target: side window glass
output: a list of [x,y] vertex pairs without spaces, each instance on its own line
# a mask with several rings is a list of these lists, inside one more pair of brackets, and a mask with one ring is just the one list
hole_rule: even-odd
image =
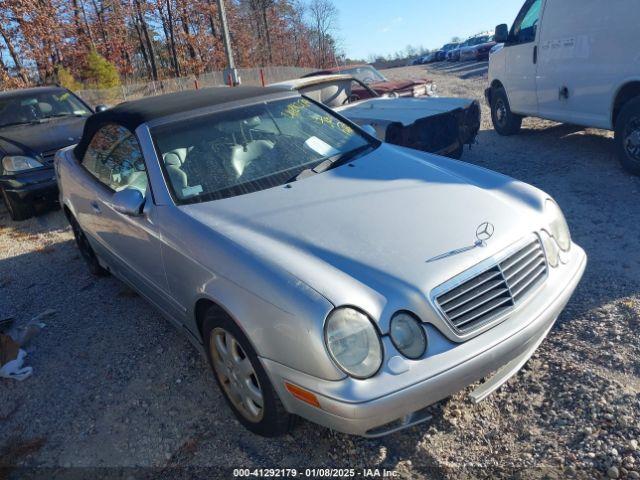
[[129,132],[124,128],[114,124],[103,126],[94,136],[89,145],[82,161],[82,165],[101,182],[108,185],[108,171],[105,167],[105,161],[111,151]]
[[134,135],[130,133],[112,150],[105,163],[110,171],[108,186],[114,190],[118,191],[128,188],[135,188],[141,191],[144,197],[146,193],[148,183],[146,169],[141,150]]
[[535,41],[542,0],[530,0],[526,2],[515,21],[509,37],[509,43],[514,44],[521,44]]
[[139,189],[145,195],[148,184],[146,170],[141,150],[135,137],[130,131],[121,126],[113,124],[105,126],[96,133],[90,143],[82,162],[83,166],[102,183],[111,189],[117,191],[130,187]]

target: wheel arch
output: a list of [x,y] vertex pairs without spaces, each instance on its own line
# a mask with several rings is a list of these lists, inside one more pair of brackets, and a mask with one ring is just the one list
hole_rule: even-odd
[[504,90],[508,100],[508,94],[507,94],[503,84],[499,79],[493,79],[490,85],[490,87],[487,91],[487,100],[490,107],[492,105],[491,104],[493,96],[493,92],[501,88]]
[[640,97],[640,79],[639,79],[629,81],[621,86],[614,97],[611,113],[611,123],[613,128],[615,129],[617,120],[620,113],[625,104],[631,100]]
[[207,312],[212,308],[216,309],[216,315],[220,315],[234,321],[237,325],[238,323],[229,312],[225,309],[217,302],[208,297],[201,297],[196,302],[193,311],[195,323],[199,337],[203,344],[205,340],[203,336],[203,330],[204,322]]
[[65,203],[63,203],[63,205],[62,209],[67,220],[69,221],[70,223],[72,218],[75,218],[71,210],[67,204]]
[[215,309],[216,315],[217,316],[223,317],[233,322],[243,333],[249,343],[257,354],[259,351],[247,331],[232,313],[218,301],[214,300],[209,297],[205,296],[199,298],[194,305],[193,313],[198,335],[204,347],[205,341],[203,328],[207,312],[212,308]]

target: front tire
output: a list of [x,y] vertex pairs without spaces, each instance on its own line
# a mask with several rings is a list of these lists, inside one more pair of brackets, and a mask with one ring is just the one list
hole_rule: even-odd
[[11,218],[14,221],[20,221],[28,219],[34,215],[34,210],[33,205],[19,200],[14,199],[3,189],[1,189],[1,192],[3,200]]
[[227,403],[238,420],[244,427],[256,434],[267,437],[274,437],[286,434],[293,426],[294,417],[285,410],[273,387],[252,346],[240,328],[220,308],[213,306],[206,312],[203,327],[203,338],[216,381]]
[[101,266],[84,232],[83,232],[76,219],[69,213],[68,215],[68,219],[72,229],[77,246],[89,269],[90,273],[96,276],[107,276],[109,272]]
[[491,117],[494,128],[500,135],[507,136],[513,135],[518,133],[521,127],[522,120],[522,116],[515,114],[511,111],[507,96],[504,88],[495,88],[493,92],[491,100]]
[[618,157],[624,168],[631,173],[635,175],[640,175],[640,97],[626,103],[620,112],[616,121],[615,134],[615,143]]

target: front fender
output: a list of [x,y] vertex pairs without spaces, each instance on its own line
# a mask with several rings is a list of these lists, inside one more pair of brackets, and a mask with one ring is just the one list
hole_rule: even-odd
[[246,335],[259,356],[269,359],[316,377],[331,380],[343,378],[343,373],[333,364],[325,348],[323,331],[324,320],[334,306],[326,298],[268,258],[262,257],[233,241],[217,229],[209,228],[174,207],[159,208],[159,222],[163,227],[163,257],[170,287],[177,301],[184,309],[183,321],[187,329],[197,336],[201,336],[196,309],[199,301],[205,299],[214,303],[227,312]]

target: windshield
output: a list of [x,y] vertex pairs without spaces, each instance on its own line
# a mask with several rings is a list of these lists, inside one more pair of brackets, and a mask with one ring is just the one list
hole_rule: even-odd
[[57,91],[41,92],[27,95],[18,93],[14,96],[0,99],[0,127],[12,125],[39,122],[51,118],[69,116],[89,116],[91,112],[79,99],[69,92],[64,90]]
[[158,154],[162,161],[166,178],[177,204],[201,202],[241,195],[285,184],[293,179],[304,170],[318,166],[326,160],[339,157],[377,145],[326,110],[306,99],[297,97],[290,99],[274,101],[194,118],[157,127],[151,130]]
[[372,66],[361,66],[359,67],[355,67],[353,68],[340,70],[340,73],[352,75],[353,76],[364,83],[367,84],[382,82],[384,82],[388,80],[381,74]]

